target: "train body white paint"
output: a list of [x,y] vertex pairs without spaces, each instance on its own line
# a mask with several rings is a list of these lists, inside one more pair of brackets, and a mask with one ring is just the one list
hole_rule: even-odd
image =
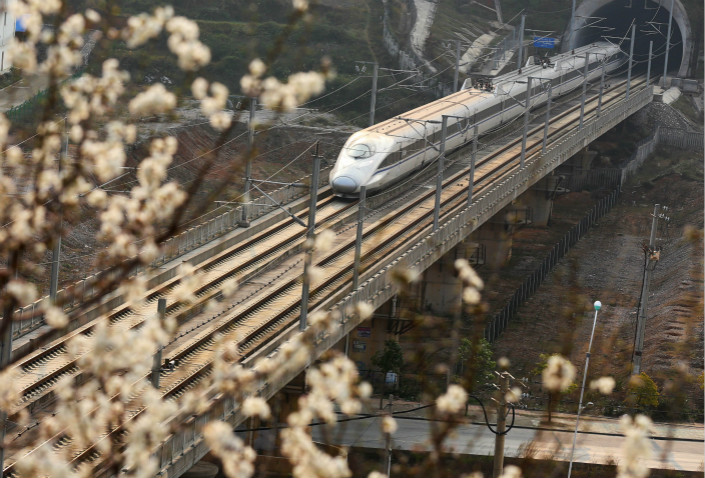
[[586,56],[589,60],[588,80],[600,79],[603,61],[608,74],[622,65],[626,58],[617,45],[606,42],[600,42],[552,57],[548,63],[534,65],[531,58],[524,68],[495,78],[491,86],[479,89],[470,85],[467,79],[460,91],[355,133],[346,141],[330,174],[330,183],[336,195],[344,197],[358,197],[361,185],[365,185],[368,192],[374,192],[393,185],[406,176],[437,159],[440,147],[442,118],[447,115],[446,152],[459,147],[473,140],[475,125],[481,135],[516,118],[524,113],[528,77],[532,77],[531,108],[541,105],[547,101],[549,83],[553,99],[582,85]]

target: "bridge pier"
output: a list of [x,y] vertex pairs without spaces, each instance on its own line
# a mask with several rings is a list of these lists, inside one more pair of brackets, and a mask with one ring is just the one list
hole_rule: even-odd
[[[557,188],[560,187],[561,180],[560,176],[553,174],[549,174],[539,181],[523,194],[519,198],[518,202],[525,207],[530,216],[524,224],[532,223],[535,226],[548,226],[550,222],[550,218],[553,207],[553,201]],[[521,217],[517,217],[516,220],[521,220]]]
[[594,160],[598,154],[598,151],[593,151],[585,148],[572,157],[560,167],[560,171],[568,174],[574,182],[579,182],[584,181],[587,177],[588,173],[592,168]]

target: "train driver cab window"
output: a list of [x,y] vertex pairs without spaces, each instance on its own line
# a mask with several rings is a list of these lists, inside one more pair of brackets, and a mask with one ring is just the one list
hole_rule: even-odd
[[358,143],[348,147],[348,154],[355,159],[363,159],[370,158],[374,153],[373,148],[369,145],[362,143]]

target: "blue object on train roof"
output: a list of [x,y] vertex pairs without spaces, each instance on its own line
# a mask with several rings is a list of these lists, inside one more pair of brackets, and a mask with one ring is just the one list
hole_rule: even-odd
[[533,46],[539,48],[546,48],[551,49],[555,47],[556,38],[533,36]]
[[24,14],[17,18],[16,22],[15,31],[18,32],[26,32],[26,27],[27,19],[29,18],[29,14]]

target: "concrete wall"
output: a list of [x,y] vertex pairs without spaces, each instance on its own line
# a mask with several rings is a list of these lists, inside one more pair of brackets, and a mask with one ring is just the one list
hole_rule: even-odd
[[0,73],[4,73],[10,70],[11,63],[8,59],[8,55],[7,51],[12,39],[15,35],[15,17],[9,12],[7,7],[11,0],[0,0]]

